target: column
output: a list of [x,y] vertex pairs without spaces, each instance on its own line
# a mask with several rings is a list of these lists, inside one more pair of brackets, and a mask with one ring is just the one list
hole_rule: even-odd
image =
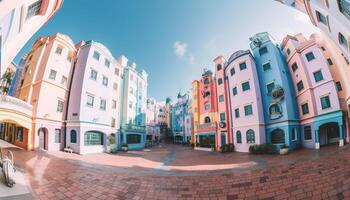
[[343,125],[341,124],[339,124],[339,145],[340,147],[344,146],[344,140],[343,129]]
[[319,131],[317,128],[315,131],[315,149],[319,149],[320,148],[319,137]]

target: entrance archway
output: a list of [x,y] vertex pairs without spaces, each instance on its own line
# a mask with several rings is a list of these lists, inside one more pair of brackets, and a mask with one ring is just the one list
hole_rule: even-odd
[[39,142],[39,149],[46,150],[48,150],[48,129],[44,127],[43,127],[38,130]]
[[321,146],[324,145],[336,143],[340,142],[339,141],[339,128],[338,123],[334,122],[331,122],[324,124],[319,127],[319,142]]

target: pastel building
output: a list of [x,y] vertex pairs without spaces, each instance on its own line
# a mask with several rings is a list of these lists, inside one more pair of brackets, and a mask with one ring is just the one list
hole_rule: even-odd
[[174,142],[175,143],[180,143],[185,142],[187,138],[185,134],[185,126],[186,120],[185,118],[188,114],[189,95],[188,93],[182,94],[179,92],[177,97],[177,101],[176,103],[172,105],[171,114],[171,129],[173,134]]
[[0,78],[2,75],[13,60],[17,54],[26,43],[62,6],[63,0],[2,0],[0,7],[0,68]]
[[34,44],[26,59],[25,73],[23,83],[20,92],[19,98],[33,106],[33,123],[32,127],[34,143],[34,148],[51,151],[57,151],[63,148],[64,134],[64,124],[69,91],[69,78],[72,73],[76,51],[75,45],[69,37],[62,34],[58,33],[48,37],[39,37]]
[[[228,109],[230,117],[230,128],[232,131],[232,135],[235,151],[242,152],[248,152],[251,145],[258,144],[265,144],[266,140],[265,132],[264,109],[262,99],[261,91],[263,91],[259,83],[258,67],[255,62],[255,60],[249,50],[244,51],[240,50],[233,53],[230,57],[225,68],[225,73],[227,77],[227,100],[229,105]],[[271,66],[265,64],[262,68],[265,73],[271,70]]]
[[26,62],[27,54],[24,54],[21,59],[15,70],[15,73],[13,78],[11,82],[11,84],[8,95],[11,96],[18,98],[19,96],[20,90],[22,86],[24,79],[25,72],[24,70],[27,64]]
[[341,51],[341,54],[349,63],[350,57],[350,1],[349,0],[276,0],[287,5],[291,6],[308,15],[313,25],[321,29],[323,33],[329,37],[333,42]]
[[200,104],[199,98],[200,94],[199,89],[199,83],[201,83],[197,80],[194,80],[192,83],[191,93],[192,95],[192,106],[191,104],[192,112],[192,117],[193,115],[192,121],[193,119],[192,125],[193,123],[192,132],[192,143],[195,144],[197,143],[196,136],[195,138],[195,134],[197,131],[197,125],[199,125],[200,116],[199,111],[199,102]]
[[231,123],[230,119],[231,119],[229,107],[229,97],[227,91],[228,87],[226,79],[225,66],[226,68],[226,61],[223,56],[218,56],[218,57],[214,59],[215,77],[216,77],[217,87],[216,86],[217,92],[218,114],[217,118],[218,120],[217,133],[216,139],[217,137],[217,146],[220,147],[223,145],[230,143],[232,144],[233,143],[231,131]]
[[189,95],[189,99],[190,98],[187,104],[187,106],[184,119],[184,142],[188,143],[192,143],[193,127],[193,123],[192,106],[192,102],[191,95]]
[[158,120],[159,118],[159,107],[157,101],[153,98],[148,98],[147,100],[146,119],[146,140],[149,141],[159,141],[160,139],[160,129]]
[[336,86],[329,69],[329,67],[321,49],[313,39],[307,40],[301,33],[294,36],[287,35],[282,42],[282,49],[286,56],[289,70],[293,83],[299,112],[300,124],[302,132],[301,137],[302,145],[305,147],[318,149],[322,145],[338,142],[342,147],[344,143],[343,128],[343,117],[338,98]]
[[16,65],[16,64],[12,62],[0,79],[0,94],[5,95],[9,95],[11,88],[11,84],[15,75],[17,66]]
[[114,58],[109,50],[103,44],[90,40],[91,41],[82,42],[77,45],[78,51],[76,62],[72,76],[67,115],[66,122],[66,131],[65,146],[72,148],[74,152],[82,154],[102,152],[106,150],[110,140],[114,138],[118,128],[118,121],[120,100],[120,73],[122,68]]
[[128,144],[129,149],[140,149],[144,148],[146,139],[146,119],[147,99],[148,75],[145,70],[136,71],[136,65],[134,62],[130,67],[128,64],[128,59],[124,56],[122,56],[117,59],[123,68],[122,82],[121,105],[121,118],[121,129],[118,135],[119,145]]
[[279,46],[272,40],[268,33],[264,32],[263,33],[259,33],[250,38],[250,46],[256,62],[256,67],[259,80],[260,88],[262,99],[266,137],[265,136],[266,143],[272,143],[278,148],[285,143],[291,150],[299,145],[300,145],[300,132],[297,105],[295,99],[295,95],[287,64]]

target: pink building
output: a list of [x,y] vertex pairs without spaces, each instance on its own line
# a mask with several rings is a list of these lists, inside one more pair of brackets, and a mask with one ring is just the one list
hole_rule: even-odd
[[0,76],[4,73],[6,68],[8,67],[15,57],[20,50],[33,35],[56,13],[58,9],[62,6],[63,0],[3,0],[0,4],[0,54],[1,52],[0,61]]
[[227,77],[227,87],[229,106],[229,111],[231,120],[232,136],[234,143],[235,151],[242,152],[248,152],[251,145],[258,144],[265,144],[265,132],[263,108],[258,76],[255,61],[249,50],[245,51],[238,51],[232,54],[227,63],[227,67],[225,69],[225,73]]
[[37,39],[27,57],[25,70],[25,74],[19,98],[33,105],[33,127],[32,129],[34,133],[34,148],[37,148],[50,151],[56,151],[63,148],[63,142],[64,122],[67,104],[67,97],[69,93],[69,78],[71,75],[76,54],[76,49],[74,43],[68,36],[58,33],[48,37],[41,37]]
[[299,112],[301,131],[301,140],[304,147],[310,148],[314,147],[317,149],[322,145],[339,142],[342,147],[344,138],[343,133],[343,127],[342,112],[340,109],[336,86],[327,64],[327,60],[325,58],[321,49],[316,43],[314,39],[307,40],[301,33],[294,36],[286,36],[283,41],[281,46],[284,53],[286,54],[288,66],[290,72],[296,95]]

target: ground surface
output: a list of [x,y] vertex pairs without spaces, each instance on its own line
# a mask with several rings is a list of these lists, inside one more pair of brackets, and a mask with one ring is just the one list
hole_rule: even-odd
[[188,147],[171,145],[163,147],[156,147],[149,150],[111,155],[107,154],[79,155],[60,152],[51,153],[37,152],[27,152],[13,149],[17,166],[24,171],[27,181],[30,185],[33,196],[42,199],[148,199],[152,200],[157,199],[350,199],[350,146],[339,148],[335,146],[326,147],[319,150],[298,150],[286,156],[254,156],[242,153],[234,153],[224,154],[212,152],[195,151]]

